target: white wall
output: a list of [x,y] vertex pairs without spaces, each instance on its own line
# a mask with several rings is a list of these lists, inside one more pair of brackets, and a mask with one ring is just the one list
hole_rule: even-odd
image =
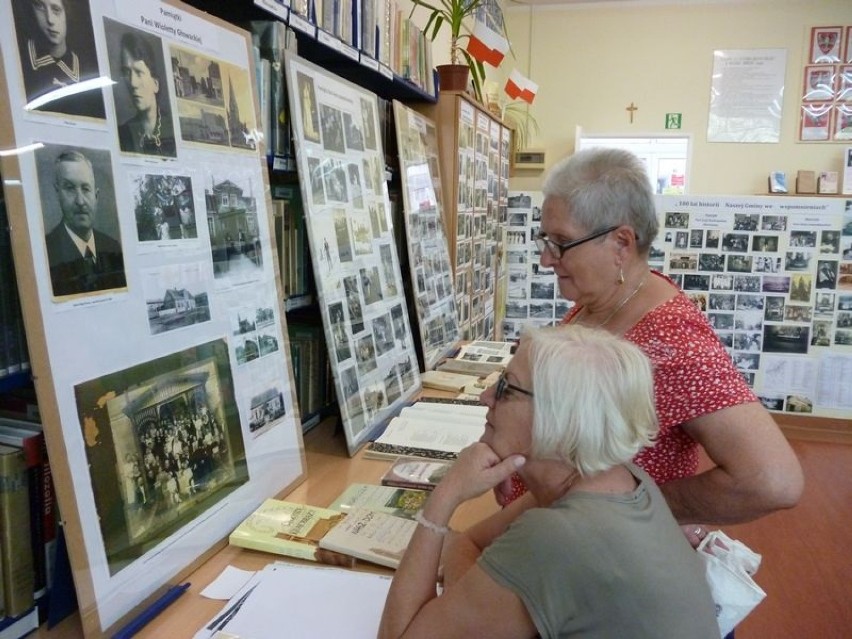
[[[765,194],[770,170],[784,170],[790,178],[800,169],[841,171],[843,143],[797,143],[803,65],[812,26],[852,25],[852,0],[740,0],[685,4],[621,2],[511,8],[506,11],[507,25],[516,59],[507,58],[500,71],[508,75],[513,66],[539,84],[539,91],[531,110],[542,131],[528,146],[546,149],[548,166],[573,151],[576,125],[581,125],[586,133],[628,135],[665,134],[664,119],[667,112],[683,113],[682,133],[693,135],[690,191],[694,194]],[[714,49],[749,49],[782,48],[787,50],[786,84],[779,144],[708,143],[706,136]],[[540,187],[541,173],[511,179],[512,190],[536,190]],[[632,102],[638,107],[631,125],[626,107]]]

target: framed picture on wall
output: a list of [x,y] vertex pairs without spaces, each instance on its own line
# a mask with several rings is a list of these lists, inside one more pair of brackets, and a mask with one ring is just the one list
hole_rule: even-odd
[[809,63],[816,64],[836,63],[841,61],[841,54],[843,43],[843,27],[838,26],[836,27],[814,27],[811,31]]
[[823,141],[829,139],[830,125],[831,103],[810,103],[802,105],[799,139],[803,141]]
[[852,140],[852,103],[847,104],[835,104],[834,111],[833,139],[838,140]]
[[847,26],[845,32],[845,48],[844,61],[848,63],[852,63],[852,26]]
[[805,67],[802,100],[805,101],[821,101],[832,100],[835,95],[835,67],[827,65],[810,65]]
[[845,65],[840,67],[839,66],[838,79],[838,85],[837,96],[839,100],[848,101],[852,102],[852,65]]

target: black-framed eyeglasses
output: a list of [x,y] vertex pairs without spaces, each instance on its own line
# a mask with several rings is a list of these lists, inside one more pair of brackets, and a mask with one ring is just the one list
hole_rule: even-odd
[[529,391],[518,386],[510,383],[507,380],[507,373],[504,371],[500,376],[495,385],[495,400],[500,400],[505,394],[507,390],[513,390],[531,397],[534,396],[533,392]]
[[565,252],[570,249],[587,242],[607,234],[618,228],[618,224],[595,232],[579,239],[564,243],[558,243],[548,237],[543,233],[539,233],[535,238],[535,243],[539,251],[542,252],[547,248],[554,259],[561,259]]

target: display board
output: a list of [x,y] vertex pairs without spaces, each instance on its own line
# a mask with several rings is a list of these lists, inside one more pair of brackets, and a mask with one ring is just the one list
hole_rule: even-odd
[[412,292],[416,306],[425,370],[431,370],[443,358],[456,348],[461,338],[454,295],[452,270],[443,218],[437,133],[435,122],[394,100],[394,115],[402,178],[404,212]]
[[518,340],[523,325],[550,326],[558,324],[573,304],[561,297],[555,275],[552,269],[540,267],[539,259],[540,255],[535,246],[534,239],[540,228],[542,197],[541,192],[509,192],[507,215],[504,229],[505,239],[505,260],[507,264],[505,313],[502,325],[504,340]]
[[190,570],[264,500],[301,480],[305,474],[303,446],[293,386],[270,221],[267,176],[259,140],[254,68],[247,34],[184,5],[149,0],[76,2],[1,0],[2,67],[2,173],[36,388],[86,636],[105,636],[122,620]]
[[[705,313],[738,369],[768,410],[818,417],[849,419],[852,414],[852,298],[852,198],[830,197],[656,196],[661,229],[649,255],[652,268],[668,274]],[[560,320],[571,304],[561,299],[560,313],[553,318],[532,316],[532,305],[541,303],[538,295],[549,296],[548,282],[556,286],[551,270],[544,271],[538,263],[540,257],[531,238],[537,231],[534,220],[540,216],[541,193],[510,193],[508,234],[517,228],[515,241],[508,241],[509,285],[505,326],[506,338],[515,337],[524,323],[546,324]]]
[[345,435],[350,455],[367,442],[400,407],[420,390],[420,378],[394,237],[387,187],[384,178],[384,160],[376,96],[295,55],[285,56],[294,139],[314,276]]

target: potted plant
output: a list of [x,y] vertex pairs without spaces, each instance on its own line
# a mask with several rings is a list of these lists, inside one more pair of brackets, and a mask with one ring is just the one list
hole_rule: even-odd
[[[413,0],[412,16],[417,7],[422,7],[431,12],[423,31],[433,43],[446,23],[450,31],[450,64],[436,66],[442,90],[466,90],[468,85],[468,76],[472,79],[476,99],[483,103],[482,87],[485,77],[485,71],[483,63],[470,56],[463,43],[470,37],[468,27],[464,26],[464,20],[473,17],[479,7],[486,4],[486,0]],[[497,11],[499,7],[493,4]]]

